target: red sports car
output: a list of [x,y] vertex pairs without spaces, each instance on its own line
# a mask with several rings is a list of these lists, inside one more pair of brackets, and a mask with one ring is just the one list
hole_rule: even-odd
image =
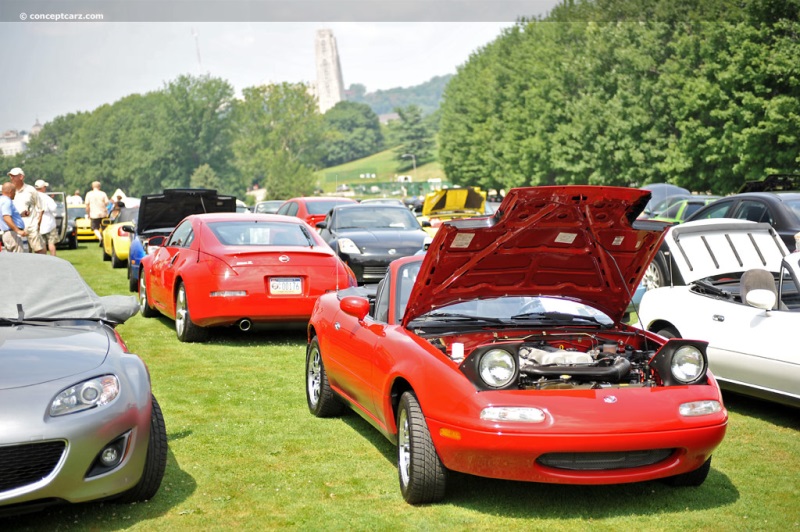
[[712,453],[724,437],[728,418],[717,382],[708,370],[705,341],[666,339],[619,322],[663,236],[663,226],[651,222],[645,227],[630,226],[649,199],[649,192],[627,188],[580,186],[519,188],[510,191],[493,217],[444,222],[425,255],[396,260],[377,289],[351,288],[319,297],[309,323],[305,386],[309,410],[318,417],[339,415],[347,404],[398,446],[397,464],[402,495],[411,504],[432,502],[443,498],[449,470],[492,478],[568,484],[609,484],[664,479],[675,485],[700,485],[709,473]]
[[237,324],[241,330],[248,330],[253,323],[306,324],[316,300],[322,294],[357,284],[353,273],[311,227],[298,219],[278,215],[217,213],[187,216],[168,237],[155,237],[149,240],[149,246],[162,246],[155,252],[142,259],[139,289],[140,310],[143,316],[151,317],[161,313],[174,319],[178,338],[187,342],[204,340],[207,335],[207,327]]
[[288,200],[278,209],[277,214],[297,217],[303,220],[312,227],[316,227],[316,223],[323,221],[332,208],[338,205],[349,204],[356,204],[357,202],[351,198],[339,197],[321,197],[299,197]]

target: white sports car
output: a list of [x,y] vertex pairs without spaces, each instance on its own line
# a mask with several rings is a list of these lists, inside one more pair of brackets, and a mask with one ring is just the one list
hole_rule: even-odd
[[638,314],[641,327],[667,337],[680,337],[709,341],[708,356],[710,368],[723,388],[800,408],[800,352],[795,346],[800,320],[800,253],[790,254],[780,237],[769,224],[727,219],[714,219],[687,223],[671,228],[664,239],[686,286],[667,286],[649,290],[643,295]]

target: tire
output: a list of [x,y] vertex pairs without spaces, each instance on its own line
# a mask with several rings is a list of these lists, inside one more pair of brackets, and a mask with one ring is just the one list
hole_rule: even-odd
[[124,262],[118,257],[112,244],[111,263],[112,268],[121,268],[125,266],[126,261]]
[[71,250],[77,249],[78,246],[77,237],[73,236],[71,236],[68,241],[68,249],[73,249]]
[[179,283],[176,295],[175,308],[175,319],[176,335],[181,342],[200,342],[205,340],[208,332],[205,328],[195,325],[191,320],[188,301],[184,284]]
[[674,327],[666,325],[655,333],[659,335],[668,339],[675,338],[681,338],[680,334]]
[[664,479],[664,482],[669,485],[675,487],[697,487],[703,484],[709,474],[711,463],[711,457],[709,457],[707,461],[696,470]]
[[152,407],[150,427],[150,436],[148,442],[147,456],[141,479],[134,487],[124,493],[118,498],[116,502],[125,503],[142,502],[150,499],[157,493],[164,476],[167,460],[168,449],[167,434],[163,414],[155,397],[152,396]]
[[398,438],[398,454],[397,463],[400,486],[403,497],[409,504],[424,504],[440,501],[445,495],[447,472],[436,452],[420,406],[414,392],[405,392],[401,397],[397,416]]
[[151,318],[156,316],[160,313],[150,306],[146,288],[144,273],[140,271],[139,282],[139,288],[138,295],[139,309],[142,316],[146,318]]
[[105,251],[105,247],[102,244],[102,240],[101,243],[101,247],[102,251],[103,261],[111,261],[111,255],[110,255]]
[[341,415],[344,411],[345,405],[330,387],[320,351],[318,339],[314,336],[307,348],[306,361],[306,392],[307,404],[310,412],[317,417],[333,417]]
[[662,251],[658,251],[654,258],[648,266],[642,281],[648,290],[660,287],[670,285],[669,272],[666,263],[666,257]]

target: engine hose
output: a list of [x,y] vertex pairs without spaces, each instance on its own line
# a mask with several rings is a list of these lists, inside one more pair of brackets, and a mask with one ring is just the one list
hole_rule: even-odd
[[532,377],[547,377],[549,378],[560,377],[567,375],[580,380],[603,380],[611,382],[618,382],[628,375],[631,369],[631,362],[627,359],[623,357],[616,357],[612,365],[607,367],[572,365],[524,366],[520,368],[520,372]]

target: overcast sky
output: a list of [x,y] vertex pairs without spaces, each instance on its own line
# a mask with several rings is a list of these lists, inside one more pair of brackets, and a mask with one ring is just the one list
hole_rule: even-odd
[[[403,14],[370,13],[363,1],[329,0],[323,3],[298,0],[290,6],[343,6],[342,17],[322,16],[324,22],[306,22],[296,13],[289,13],[285,22],[263,22],[274,14],[253,14],[253,0],[219,4],[216,0],[206,1],[201,5],[245,7],[244,15],[236,12],[232,18],[239,20],[251,17],[260,20],[217,22],[209,19],[226,17],[217,10],[199,17],[183,7],[194,3],[183,1],[179,13],[151,15],[158,21],[118,21],[122,19],[140,20],[142,13],[106,14],[104,22],[36,22],[14,10],[21,9],[12,1],[4,0],[0,15],[0,42],[3,52],[3,74],[0,78],[0,132],[9,129],[29,130],[37,118],[42,124],[62,114],[92,110],[105,103],[112,103],[129,94],[157,90],[182,74],[207,74],[227,80],[239,94],[242,88],[272,82],[311,82],[315,80],[314,38],[317,29],[332,29],[337,42],[345,87],[356,82],[365,85],[368,91],[417,85],[435,76],[455,73],[471,54],[500,35],[503,29],[513,25],[514,16],[497,10],[502,4],[512,10],[521,2],[496,3],[491,0],[420,0],[396,4],[375,0],[367,6],[445,5],[450,12],[432,17]],[[544,15],[558,0],[526,0],[524,16]],[[49,2],[24,2],[29,14]],[[54,4],[62,11],[79,5],[75,0]],[[484,9],[471,14],[463,7]],[[464,12],[466,21],[453,22]],[[336,17],[355,21],[333,21]]]

